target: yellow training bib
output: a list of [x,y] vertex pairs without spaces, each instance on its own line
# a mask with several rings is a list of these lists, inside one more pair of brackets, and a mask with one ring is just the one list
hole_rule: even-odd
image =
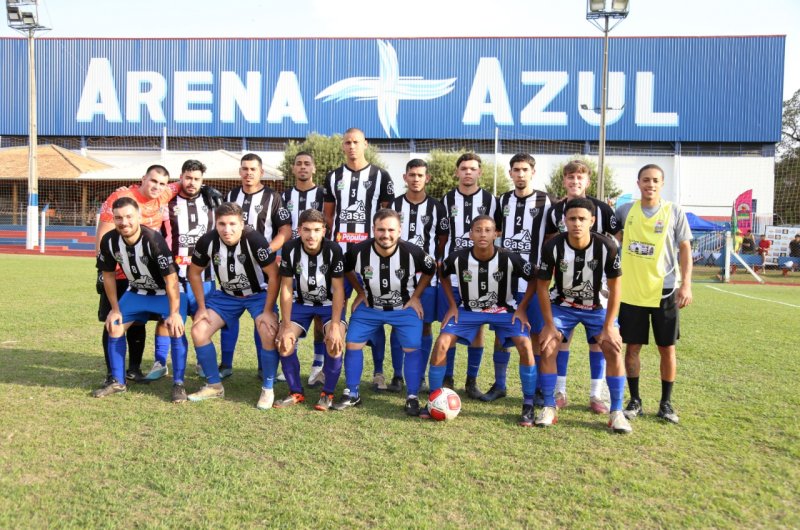
[[621,284],[621,301],[628,304],[646,307],[658,307],[661,301],[664,279],[667,274],[666,267],[666,240],[672,209],[671,203],[663,201],[657,213],[648,219],[641,208],[641,201],[636,201],[628,212],[624,228],[621,253],[624,278]]

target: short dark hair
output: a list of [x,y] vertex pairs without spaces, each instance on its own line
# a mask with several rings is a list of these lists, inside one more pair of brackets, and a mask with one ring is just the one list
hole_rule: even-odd
[[308,209],[302,212],[301,212],[298,218],[298,227],[308,222],[313,223],[321,223],[327,227],[327,224],[324,215],[319,210],[313,209]]
[[428,166],[427,161],[417,158],[416,158],[409,161],[406,165],[406,172],[414,168],[422,167],[425,168],[427,174]]
[[181,169],[181,173],[196,171],[199,171],[204,174],[208,168],[201,162],[193,159],[189,159],[184,162]]
[[476,216],[472,221],[470,226],[470,230],[477,223],[481,221],[490,221],[495,227],[496,229],[497,225],[495,219],[491,216],[484,214],[483,214]]
[[139,212],[139,205],[136,200],[131,197],[122,197],[115,200],[112,204],[112,210],[129,206],[133,206]]
[[349,127],[344,133],[344,135],[355,133],[360,133],[365,139],[366,137],[364,131],[356,127]]
[[237,203],[231,202],[224,202],[217,207],[214,211],[216,218],[234,215],[238,217],[243,220],[243,211],[241,207]]
[[400,224],[401,222],[400,214],[396,211],[392,209],[386,208],[381,208],[374,214],[373,219],[373,224],[377,223],[377,222],[387,218],[395,218]]
[[528,163],[531,168],[535,168],[535,164],[536,162],[533,156],[527,153],[516,153],[510,160],[509,164],[509,168],[513,168],[515,163]]
[[596,209],[594,203],[590,199],[586,198],[575,198],[570,200],[566,203],[564,212],[566,217],[566,212],[571,209],[576,208],[581,208],[585,209],[590,212],[593,217]]
[[308,151],[300,151],[294,155],[293,162],[294,163],[296,162],[298,157],[302,156],[306,156],[310,158],[315,164],[315,160],[314,157],[312,153]]
[[651,169],[655,169],[659,171],[662,175],[662,179],[665,179],[665,175],[663,169],[659,166],[656,164],[647,164],[640,169],[637,175],[637,180],[639,180],[643,172]]
[[461,155],[457,160],[455,165],[457,170],[460,166],[460,164],[466,161],[476,161],[480,168],[482,165],[482,161],[479,155],[475,153],[469,152]]
[[240,159],[240,163],[246,161],[257,161],[260,167],[264,165],[260,156],[254,153],[247,153]]
[[165,166],[159,164],[155,164],[148,167],[145,173],[145,175],[149,174],[151,171],[155,171],[160,174],[168,177],[170,176],[169,172]]

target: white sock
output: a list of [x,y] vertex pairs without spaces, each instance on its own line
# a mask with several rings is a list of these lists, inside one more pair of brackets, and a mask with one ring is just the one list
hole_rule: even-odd
[[555,390],[556,393],[559,393],[566,394],[566,383],[567,377],[565,376],[557,376]]
[[590,397],[601,398],[601,393],[602,387],[604,380],[602,379],[592,379],[591,382],[590,393]]

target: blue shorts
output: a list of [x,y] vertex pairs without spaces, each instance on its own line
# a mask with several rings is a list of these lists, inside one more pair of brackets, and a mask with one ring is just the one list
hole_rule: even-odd
[[[315,317],[320,317],[324,328],[331,320],[332,306],[312,306],[301,304],[293,304],[291,314],[291,322],[297,325],[303,330],[300,338],[305,337],[312,322]],[[346,324],[343,318],[342,322]]]
[[405,348],[417,349],[421,347],[422,329],[422,322],[412,308],[387,311],[371,308],[361,303],[351,315],[346,337],[346,343],[361,343],[366,342],[375,334],[376,330],[381,329],[386,324],[390,324],[399,335],[400,344]]
[[[188,314],[193,316],[197,309],[197,302],[194,294],[188,281],[187,281],[181,286],[186,294],[188,307]],[[203,291],[206,298],[215,290],[215,285],[214,281],[203,282]]]
[[[544,321],[538,301],[538,296],[535,292],[528,305],[526,313],[531,327],[531,332],[536,334],[540,333],[544,326]],[[519,292],[515,294],[515,299],[518,305],[524,297],[525,292]]]
[[459,308],[458,323],[451,319],[440,331],[454,335],[471,344],[483,324],[488,324],[495,333],[499,342],[505,347],[513,346],[513,337],[529,337],[529,333],[519,320],[512,324],[513,312],[497,313],[475,312]]
[[[349,281],[347,276],[345,274],[344,279],[344,285],[345,301],[349,300],[350,297],[353,291],[353,287]],[[363,286],[363,282],[360,274],[356,274],[358,280]]]
[[[449,308],[449,304],[444,291],[444,287],[441,282],[437,287],[437,313],[436,320],[441,322]],[[461,305],[461,298],[460,293],[457,287],[451,285],[454,298],[457,306]]]
[[266,301],[266,292],[262,292],[243,297],[236,297],[228,294],[221,290],[215,290],[210,294],[206,300],[206,307],[219,315],[228,327],[232,322],[237,322],[246,309],[254,319],[263,312]]
[[425,324],[429,324],[437,320],[438,312],[437,313],[438,299],[438,291],[437,287],[429,286],[423,291],[420,301],[424,312],[423,321]]
[[[568,307],[553,305],[552,310],[555,327],[561,332],[565,340],[569,338],[573,330],[579,323],[584,325],[587,339],[590,343],[595,343],[594,337],[601,333],[605,322],[606,314],[606,309],[584,310]],[[615,327],[620,327],[615,319]]]
[[[169,317],[170,313],[169,300],[167,295],[142,295],[130,291],[126,291],[119,300],[119,307],[122,314],[122,324],[133,322],[145,323],[153,316],[163,319]],[[185,293],[180,293],[180,302],[179,311],[184,322],[185,322],[187,314],[187,301]]]

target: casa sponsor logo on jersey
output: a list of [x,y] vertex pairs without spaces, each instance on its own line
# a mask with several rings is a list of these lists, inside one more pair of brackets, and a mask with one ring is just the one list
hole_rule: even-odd
[[343,222],[364,223],[367,221],[366,217],[365,208],[363,200],[360,200],[355,203],[340,211],[339,219]]
[[423,249],[424,249],[424,238],[421,234],[417,234],[410,242],[419,247]]
[[503,243],[503,247],[516,253],[531,252],[531,238],[529,230],[526,229],[521,232],[509,238],[504,239]]
[[251,286],[249,280],[245,274],[241,274],[227,282],[224,282],[222,285],[223,289],[229,291],[241,291],[245,290],[250,289]]
[[378,305],[385,307],[389,306],[396,307],[402,304],[402,297],[399,291],[394,290],[378,297],[376,301]]
[[491,308],[497,305],[498,298],[497,293],[492,291],[481,297],[477,299],[468,301],[468,306],[472,309],[486,309]]
[[319,302],[319,303],[327,301],[328,297],[328,293],[325,286],[320,286],[315,289],[304,294],[303,299],[312,302]]
[[474,243],[469,237],[456,237],[454,240],[454,247],[452,250],[454,251],[466,248],[471,248]]
[[564,288],[564,295],[570,298],[580,300],[592,300],[594,295],[594,290],[592,285],[590,281],[586,280],[581,284],[577,286],[570,288]]
[[186,247],[190,246],[194,246],[199,239],[206,231],[206,227],[202,225],[197,225],[196,227],[189,231],[184,234],[179,234],[178,240],[180,245]]
[[152,277],[148,276],[140,276],[140,277],[129,283],[131,289],[151,290],[151,291],[160,289],[158,285]]

